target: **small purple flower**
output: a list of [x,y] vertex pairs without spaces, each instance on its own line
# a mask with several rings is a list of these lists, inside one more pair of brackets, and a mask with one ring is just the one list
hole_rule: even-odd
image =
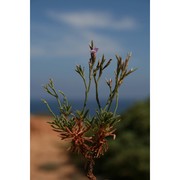
[[90,62],[91,66],[93,65],[96,59],[96,54],[99,48],[95,48],[97,47],[94,48],[90,50],[91,56]]
[[95,54],[98,50],[100,48],[95,48],[89,51],[92,53]]

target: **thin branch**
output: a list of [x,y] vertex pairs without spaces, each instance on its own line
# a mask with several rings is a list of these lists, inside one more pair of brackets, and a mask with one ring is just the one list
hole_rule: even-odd
[[49,105],[45,99],[42,99],[42,100],[46,105],[50,113],[56,118],[56,116],[53,112]]
[[98,85],[99,77],[97,81],[95,76],[93,76],[94,78],[95,86],[96,96],[96,100],[98,105],[99,111],[101,109],[101,105],[99,100],[98,89]]

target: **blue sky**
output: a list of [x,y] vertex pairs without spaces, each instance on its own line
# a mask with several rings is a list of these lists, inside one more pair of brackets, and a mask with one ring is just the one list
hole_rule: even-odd
[[[89,49],[88,44],[92,39],[99,50],[96,57],[100,59],[103,53],[107,60],[112,57],[113,61],[108,71],[107,69],[101,82],[100,95],[101,98],[106,98],[108,91],[107,86],[105,82],[105,78],[113,78],[116,63],[115,54],[118,54],[125,58],[128,52],[132,52],[131,62],[130,60],[129,68],[137,67],[139,69],[128,77],[120,89],[120,98],[129,99],[142,99],[149,96],[150,60],[150,30],[149,19],[150,15],[149,8],[149,0],[105,0],[90,0],[92,1],[78,0],[74,1],[70,0],[31,0],[31,55],[31,99],[39,99],[43,97],[48,98],[45,92],[43,92],[42,85],[47,83],[49,78],[53,78],[54,81],[57,88],[62,90],[69,98],[73,99],[84,98],[83,84],[78,74],[74,71],[76,64],[82,64],[88,71]],[[90,93],[90,98],[94,98],[94,89]]]

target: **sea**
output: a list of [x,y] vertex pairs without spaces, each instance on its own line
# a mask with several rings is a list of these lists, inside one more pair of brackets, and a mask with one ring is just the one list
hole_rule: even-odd
[[[35,100],[31,100],[30,103],[30,113],[36,115],[48,115],[50,114],[46,106],[41,100],[42,99],[37,100],[37,99]],[[134,104],[138,101],[137,100],[131,99],[122,99],[124,100],[119,100],[119,103],[117,113],[120,114],[127,110],[129,108]],[[72,107],[72,111],[81,110],[83,106],[83,100],[77,99],[75,100],[70,100],[69,103]],[[87,107],[89,110],[90,115],[94,115],[96,111],[97,108],[98,110],[97,102],[94,100],[89,100],[87,104]],[[59,111],[57,102],[55,101],[50,100],[50,101],[47,100],[48,103],[51,108],[55,114],[59,114]],[[101,106],[104,107],[106,103],[105,99],[104,102],[102,99],[101,104]],[[113,103],[112,108],[116,105],[114,104]]]

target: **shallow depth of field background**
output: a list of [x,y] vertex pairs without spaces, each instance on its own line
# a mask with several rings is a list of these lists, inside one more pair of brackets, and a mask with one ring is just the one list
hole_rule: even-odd
[[[75,179],[85,179],[81,158],[70,154],[66,151],[67,143],[61,142],[56,133],[52,132],[47,122],[50,118],[45,105],[41,102],[41,98],[47,99],[52,107],[56,111],[55,101],[43,91],[42,85],[47,83],[49,78],[53,78],[56,87],[65,93],[75,109],[82,107],[82,100],[84,97],[83,84],[80,78],[74,70],[76,65],[81,64],[88,71],[89,49],[88,44],[92,39],[99,50],[96,57],[100,59],[103,53],[107,59],[112,58],[112,63],[102,79],[100,90],[100,98],[102,102],[105,102],[108,93],[108,89],[104,78],[113,78],[114,69],[116,64],[115,54],[118,54],[125,58],[128,52],[132,52],[132,56],[130,61],[129,68],[137,67],[138,70],[125,79],[124,83],[120,89],[119,100],[119,112],[122,116],[122,120],[117,127],[117,139],[110,142],[109,152],[101,159],[96,162],[95,173],[99,179],[147,180],[150,179],[149,174],[149,117],[149,105],[150,101],[149,96],[149,79],[150,75],[149,64],[150,57],[149,40],[149,0],[126,0],[112,1],[94,0],[90,1],[76,0],[78,1],[31,0],[31,98],[31,180],[40,179],[46,180]],[[92,115],[95,105],[95,98],[94,89],[90,93],[88,106],[91,108]]]

